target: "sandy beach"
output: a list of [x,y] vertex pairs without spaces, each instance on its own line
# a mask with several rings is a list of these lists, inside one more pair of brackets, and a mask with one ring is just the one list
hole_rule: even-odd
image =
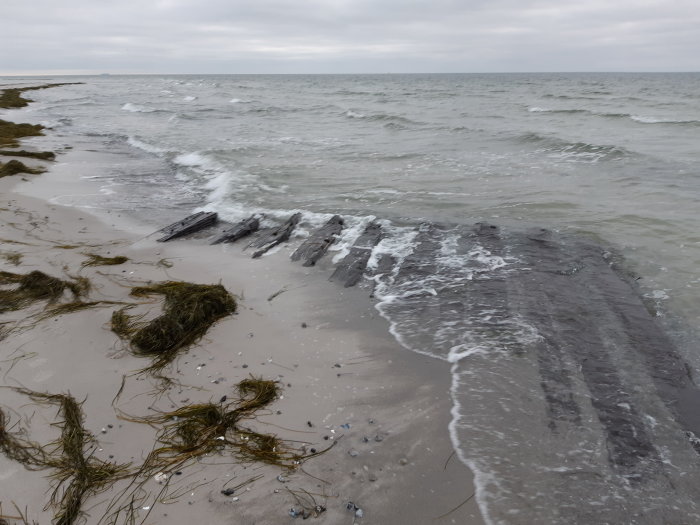
[[[136,523],[279,524],[304,519],[290,514],[307,510],[311,522],[384,524],[481,523],[470,472],[454,455],[448,432],[451,405],[449,364],[401,349],[373,305],[370,288],[345,289],[327,280],[331,272],[327,259],[309,269],[288,260],[295,242],[255,261],[239,244],[210,246],[206,238],[190,238],[157,244],[151,228],[120,217],[60,206],[61,197],[81,187],[79,179],[66,186],[73,165],[92,161],[80,150],[61,154],[41,175],[16,175],[0,178],[0,271],[22,274],[37,270],[62,279],[88,278],[92,287],[83,300],[100,304],[71,313],[45,316],[47,301],[39,301],[18,310],[0,313],[0,405],[10,422],[7,429],[43,446],[58,439],[56,407],[39,404],[14,387],[42,393],[69,394],[82,404],[85,429],[96,437],[89,453],[106,462],[141,464],[156,444],[157,428],[124,419],[150,416],[195,403],[216,402],[236,395],[236,385],[248,377],[276,381],[280,389],[276,400],[245,423],[257,432],[274,435],[306,454],[327,449],[323,454],[304,460],[294,469],[238,460],[226,449],[192,460],[158,478],[139,479],[137,474],[84,499],[78,523],[122,523],[113,513],[120,506],[132,506]],[[222,285],[236,298],[237,312],[216,322],[196,344],[182,352],[161,374],[173,381],[165,389],[161,378],[138,372],[149,364],[147,358],[137,356],[109,328],[113,312],[129,302],[153,317],[159,314],[162,302],[159,298],[135,299],[129,294],[132,287],[166,281]],[[0,454],[0,513],[8,523],[37,523],[52,523],[57,509],[48,503],[56,485],[50,469],[32,470]],[[83,266],[91,254],[128,257],[123,265]],[[71,301],[67,291],[57,304]],[[21,147],[32,148],[30,138]]]

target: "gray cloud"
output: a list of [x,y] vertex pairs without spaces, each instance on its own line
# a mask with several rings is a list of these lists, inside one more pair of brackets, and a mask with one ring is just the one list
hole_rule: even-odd
[[0,63],[0,74],[56,72],[204,73],[379,72],[600,71],[659,71],[700,70],[700,5],[696,0],[461,0],[260,0],[253,2],[213,0],[159,0],[153,1],[109,0],[6,0],[0,45],[4,51]]

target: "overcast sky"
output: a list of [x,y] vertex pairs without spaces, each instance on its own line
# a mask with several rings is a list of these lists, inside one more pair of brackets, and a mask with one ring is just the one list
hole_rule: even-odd
[[76,73],[335,73],[577,71],[700,71],[700,0],[125,0],[3,0],[0,39],[0,75]]

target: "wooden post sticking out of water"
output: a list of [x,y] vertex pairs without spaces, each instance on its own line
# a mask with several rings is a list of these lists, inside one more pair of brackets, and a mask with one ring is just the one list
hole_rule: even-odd
[[231,243],[236,241],[253,233],[258,230],[260,222],[258,217],[252,214],[252,216],[241,221],[232,227],[225,230],[210,243],[211,245],[222,243],[222,242]]
[[372,251],[382,238],[381,226],[377,222],[372,222],[366,227],[364,231],[353,245],[348,254],[338,265],[330,280],[343,282],[345,287],[350,287],[355,285],[361,279],[366,267]]
[[289,239],[292,232],[301,219],[301,213],[294,213],[285,223],[278,227],[263,231],[258,238],[253,240],[248,246],[259,249],[254,252],[252,258],[258,258],[274,247]]
[[198,212],[163,228],[158,231],[166,235],[156,240],[159,242],[165,242],[174,238],[193,233],[215,224],[218,220],[218,216],[216,212]]
[[328,222],[305,241],[299,247],[290,257],[294,262],[304,258],[303,266],[313,266],[326,252],[330,245],[334,243],[341,232],[343,228],[344,220],[338,215],[334,215]]

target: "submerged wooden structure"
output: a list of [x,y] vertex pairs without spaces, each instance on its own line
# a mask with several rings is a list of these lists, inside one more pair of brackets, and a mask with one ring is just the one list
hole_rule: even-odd
[[218,222],[218,214],[215,212],[198,212],[163,228],[159,232],[165,234],[160,238],[156,240],[159,242],[165,242],[175,238],[196,232],[213,225]]

